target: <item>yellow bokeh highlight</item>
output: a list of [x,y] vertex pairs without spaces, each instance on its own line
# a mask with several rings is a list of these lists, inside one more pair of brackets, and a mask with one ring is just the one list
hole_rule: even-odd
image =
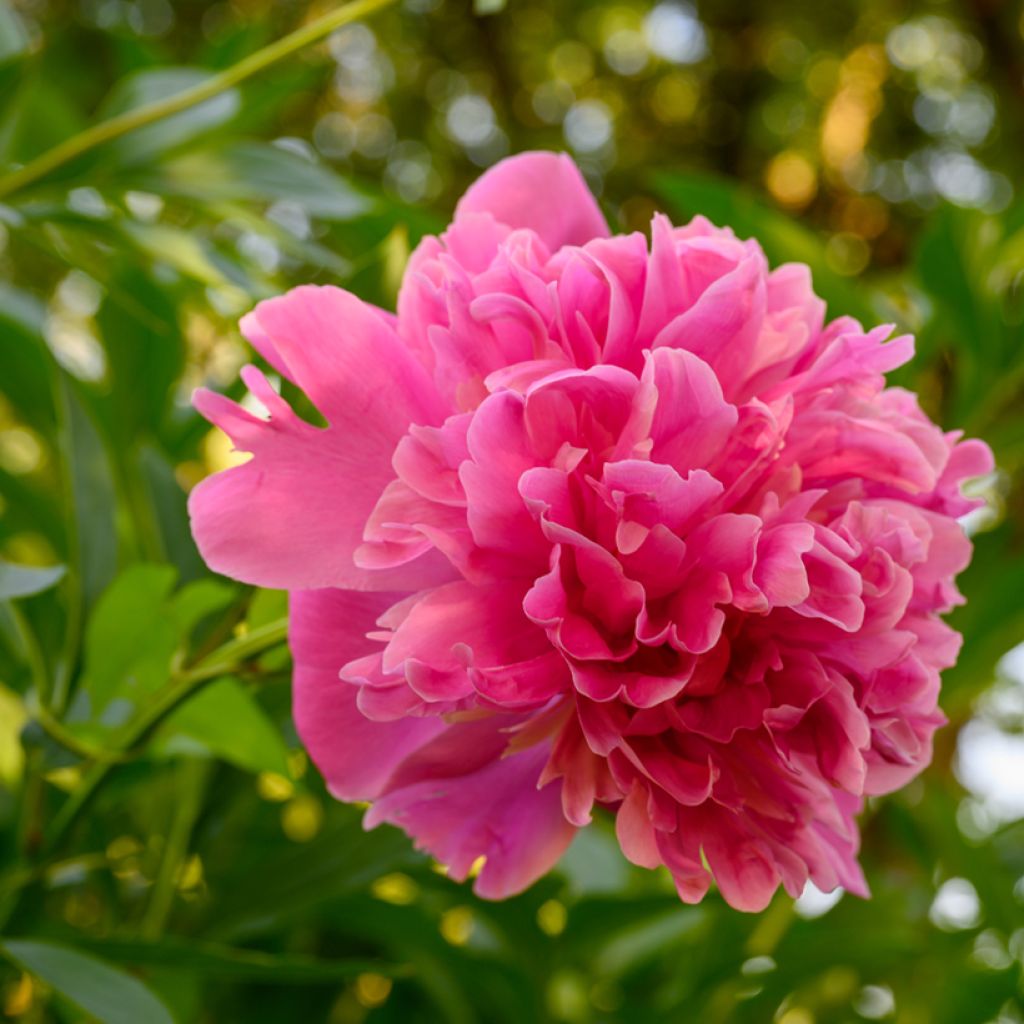
[[818,182],[816,169],[807,157],[795,151],[787,150],[776,155],[767,166],[765,173],[765,184],[771,194],[781,205],[798,210],[808,205],[817,193]]
[[369,1008],[377,1007],[383,1004],[389,996],[393,986],[392,980],[379,974],[365,973],[359,975],[355,982],[355,992],[357,1001],[364,1007]]
[[794,1007],[784,1012],[777,1020],[777,1024],[815,1024],[815,1017],[809,1010],[799,1007]]
[[14,426],[0,431],[0,466],[14,476],[25,475],[39,470],[44,465],[44,450],[36,434],[23,426]]
[[838,232],[826,244],[825,252],[826,262],[833,271],[845,276],[856,276],[866,268],[870,260],[871,252],[870,248],[863,238],[849,232]]
[[204,875],[202,860],[198,854],[193,854],[187,858],[179,868],[177,873],[176,880],[177,887],[184,891],[196,889],[202,884]]
[[845,58],[840,66],[838,88],[826,110],[821,130],[821,151],[824,162],[831,169],[842,171],[859,159],[867,144],[872,123],[882,108],[881,88],[889,70],[883,47],[871,44],[858,47]]
[[586,45],[576,41],[568,40],[558,45],[549,56],[549,66],[553,77],[565,82],[571,86],[579,86],[590,80],[594,73],[594,55]]
[[77,766],[68,766],[51,770],[44,775],[46,781],[62,791],[70,793],[77,788],[81,781],[83,771]]
[[306,773],[308,766],[308,759],[304,751],[300,750],[296,750],[289,753],[287,760],[289,771],[293,779],[301,779]]
[[407,905],[413,903],[419,894],[419,888],[413,879],[403,873],[391,873],[375,880],[371,887],[372,894],[378,899],[394,905]]
[[32,1007],[34,1001],[35,989],[33,980],[29,974],[24,972],[16,982],[6,990],[3,1007],[5,1016],[12,1018],[25,1015]]
[[474,917],[470,907],[460,906],[451,909],[442,914],[440,921],[440,931],[443,938],[453,946],[464,946],[471,937],[474,926]]
[[28,714],[19,696],[11,690],[0,684],[0,780],[12,788],[21,778],[24,766],[24,753],[20,738],[21,732],[28,718]]
[[693,76],[680,72],[670,72],[659,79],[651,93],[649,103],[653,114],[660,122],[671,125],[685,124],[691,120],[696,113],[700,98],[700,88]]
[[229,437],[219,429],[214,428],[205,435],[201,444],[201,449],[205,466],[208,473],[213,473],[246,463],[252,458],[251,453],[238,451],[234,447]]
[[294,784],[287,778],[275,772],[261,772],[257,777],[256,784],[259,795],[267,801],[280,803],[288,800],[294,795],[295,789]]
[[283,831],[290,840],[301,843],[311,841],[319,832],[323,824],[324,810],[319,800],[310,794],[301,794],[286,804],[282,810],[281,821]]
[[547,901],[539,907],[536,916],[539,928],[546,934],[550,936],[556,936],[562,933],[566,927],[568,915],[566,907],[560,901],[552,899]]

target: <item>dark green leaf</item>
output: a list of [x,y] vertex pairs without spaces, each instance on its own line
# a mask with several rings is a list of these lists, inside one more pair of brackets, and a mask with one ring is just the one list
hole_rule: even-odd
[[75,393],[66,375],[61,374],[58,387],[61,404],[61,420],[60,439],[61,457],[66,461],[70,490],[68,531],[74,538],[74,564],[77,569],[85,605],[89,608],[116,573],[118,538],[115,520],[118,506],[112,471],[106,450],[90,416]]
[[43,335],[46,311],[42,303],[32,295],[0,281],[0,364],[4,369],[3,389],[5,394],[27,423],[46,431],[52,431],[54,416],[50,377],[52,362],[47,351]]
[[200,941],[167,938],[156,942],[108,939],[88,941],[89,948],[109,959],[126,964],[169,968],[199,972],[220,977],[247,979],[296,984],[346,980],[364,972],[391,975],[405,973],[405,968],[375,960],[326,960],[297,955],[280,955]]
[[0,949],[14,961],[52,987],[77,1008],[105,1024],[175,1024],[165,1005],[139,980],[91,955],[48,942],[12,938],[0,944]]

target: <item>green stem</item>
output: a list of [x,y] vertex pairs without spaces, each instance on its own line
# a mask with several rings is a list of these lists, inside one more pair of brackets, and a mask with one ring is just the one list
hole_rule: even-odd
[[178,771],[178,788],[171,820],[158,871],[140,927],[142,937],[155,940],[161,936],[173,905],[178,873],[186,858],[195,823],[202,809],[210,765],[204,761],[185,761]]
[[35,718],[50,738],[70,752],[86,760],[102,762],[102,761],[121,762],[128,760],[128,756],[93,746],[82,740],[51,713],[45,705],[40,705],[35,713]]
[[[71,415],[68,385],[49,348],[44,346],[50,367],[53,401],[57,419],[61,498],[67,535],[68,559],[71,569],[63,582],[66,605],[66,616],[62,649],[56,661],[53,690],[49,704],[57,716],[63,715],[71,696],[71,683],[78,652],[82,621],[83,603],[82,550],[79,526],[75,513],[75,485],[72,467],[73,451],[71,440]],[[30,231],[27,236],[32,237],[36,234]]]
[[59,144],[22,167],[0,178],[0,198],[7,196],[99,146],[197,105],[222,93],[309,45],[320,40],[338,28],[371,14],[390,4],[395,0],[353,0],[287,35],[199,84],[160,100],[132,109],[89,128]]
[[[141,743],[168,715],[213,679],[237,669],[242,663],[265,650],[284,641],[287,635],[287,619],[279,619],[226,643],[191,668],[175,674],[168,685],[161,690],[122,727],[111,743],[111,754],[124,755]],[[54,818],[45,846],[50,850],[59,844],[107,777],[115,764],[108,753],[108,760],[94,763],[83,776],[82,780]]]
[[33,684],[40,703],[44,704],[50,700],[50,680],[44,657],[35,635],[24,613],[18,606],[17,601],[9,601],[9,610],[29,665]]

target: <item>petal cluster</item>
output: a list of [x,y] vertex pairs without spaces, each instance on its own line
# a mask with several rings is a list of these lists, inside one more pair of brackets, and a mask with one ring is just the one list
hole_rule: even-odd
[[320,428],[299,417],[254,366],[242,373],[265,418],[208,391],[195,404],[253,458],[200,484],[190,499],[195,538],[212,568],[248,582],[290,590],[296,727],[337,798],[371,801],[365,824],[395,823],[461,878],[483,857],[476,890],[488,898],[514,894],[549,869],[599,806],[613,814],[623,854],[639,866],[667,866],[683,901],[700,901],[713,877],[726,901],[746,911],[763,908],[780,885],[796,896],[808,882],[864,894],[855,817],[866,797],[899,788],[929,761],[941,670],[954,663],[960,639],[939,617],[962,600],[952,581],[971,553],[957,518],[972,508],[960,483],[992,468],[987,447],[935,427],[908,391],[885,387],[884,374],[912,356],[912,340],[841,318],[828,323],[804,265],[770,268],[759,246],[698,218],[683,228],[655,216],[650,233],[610,237],[600,211],[568,158],[539,152],[509,159],[484,175],[460,202],[450,229],[418,247],[405,274],[396,318],[334,287],[304,287],[259,305],[241,327],[266,362],[305,393],[328,424]]

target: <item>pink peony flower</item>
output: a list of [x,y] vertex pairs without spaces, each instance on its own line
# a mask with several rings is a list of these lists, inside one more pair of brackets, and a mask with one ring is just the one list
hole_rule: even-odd
[[939,617],[962,600],[952,582],[971,552],[956,518],[975,506],[960,495],[960,482],[991,469],[987,446],[935,427],[906,390],[884,387],[883,374],[911,358],[913,340],[842,317],[829,323],[803,264],[770,269],[758,244],[697,218],[681,229],[655,216],[650,244],[641,234],[614,237],[568,157],[534,152],[507,160],[486,173],[462,199],[447,233],[425,239],[411,258],[394,317],[335,287],[304,287],[262,303],[241,322],[244,334],[268,363],[305,392],[328,423],[323,429],[300,419],[253,365],[241,371],[266,420],[207,390],[196,393],[196,407],[253,458],[200,484],[190,497],[195,539],[211,568],[246,582],[290,590],[295,713],[299,732],[337,799],[371,801],[365,824],[395,823],[461,879],[484,857],[475,891],[493,899],[519,892],[552,867],[598,805],[614,814],[621,850],[636,865],[668,867],[683,901],[699,902],[713,879],[734,908],[761,910],[780,884],[797,896],[808,881],[865,895],[855,818],[866,796],[894,791],[929,763],[941,671],[954,663],[960,639]]

